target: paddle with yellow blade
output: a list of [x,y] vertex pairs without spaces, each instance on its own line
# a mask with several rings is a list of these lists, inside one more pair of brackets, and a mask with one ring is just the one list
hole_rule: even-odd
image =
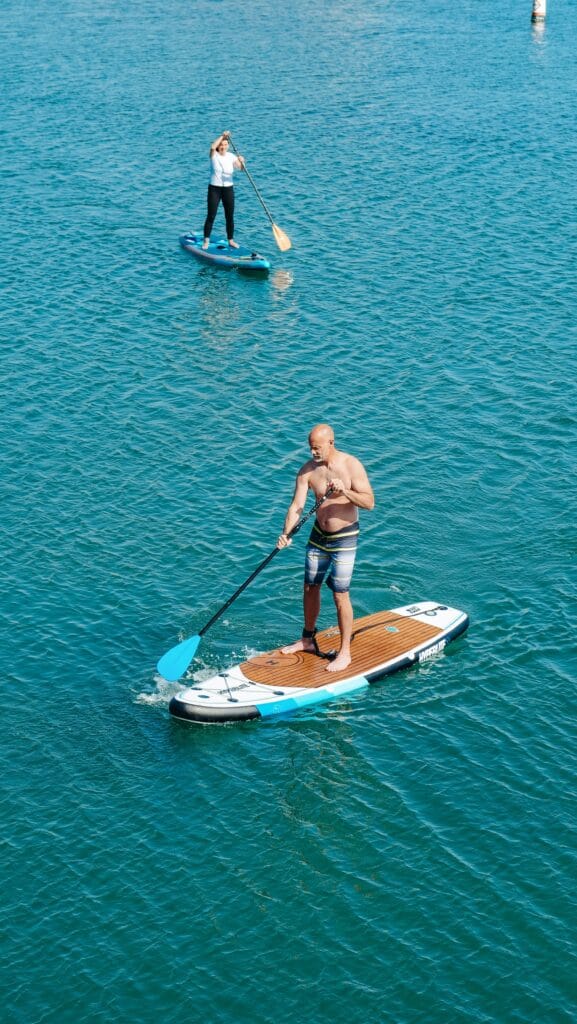
[[[289,250],[292,246],[291,240],[283,230],[274,223],[273,219],[251,175],[243,160],[243,169],[247,176],[265,212],[271,223],[273,232],[278,248],[283,252]],[[241,157],[239,153],[231,139],[230,134],[227,137],[231,148],[237,157]]]

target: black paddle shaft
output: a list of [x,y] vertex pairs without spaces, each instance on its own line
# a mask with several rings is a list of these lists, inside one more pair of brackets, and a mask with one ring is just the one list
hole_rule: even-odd
[[[235,600],[239,596],[278,553],[280,549],[275,547],[245,581],[241,585],[229,599],[214,615],[205,626],[199,630],[199,636],[203,636],[214,623],[229,607]],[[299,520],[296,525],[292,528],[287,536],[291,538],[297,533],[308,519],[315,513],[331,492],[330,487],[325,494],[319,499],[315,503],[308,513]]]
[[[273,219],[251,175],[243,160],[243,169],[247,176],[267,216],[273,225],[275,225]],[[233,142],[231,137],[229,135],[228,140],[231,147],[236,156],[241,157]]]

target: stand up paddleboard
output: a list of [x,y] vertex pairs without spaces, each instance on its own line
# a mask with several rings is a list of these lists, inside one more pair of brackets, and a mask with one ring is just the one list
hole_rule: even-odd
[[319,632],[316,638],[320,654],[306,653],[282,654],[279,649],[256,656],[205,681],[185,689],[172,698],[169,709],[173,716],[186,721],[204,723],[226,723],[284,714],[359,691],[386,675],[426,660],[441,652],[448,643],[468,628],[469,618],[463,611],[430,602],[416,604],[380,612],[355,620],[351,646],[352,662],[344,671],[330,673],[325,670],[332,651],[339,648],[339,629],[335,627]]
[[206,263],[231,269],[235,268],[250,271],[268,272],[270,268],[270,262],[260,254],[245,247],[231,248],[225,238],[218,238],[210,242],[207,249],[203,249],[203,236],[201,232],[191,232],[180,237],[179,241],[181,246],[200,260]]

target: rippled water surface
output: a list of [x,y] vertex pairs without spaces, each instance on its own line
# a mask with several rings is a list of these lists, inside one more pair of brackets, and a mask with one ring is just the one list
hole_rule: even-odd
[[[2,117],[2,501],[4,684],[2,688],[3,1018],[11,1024],[190,1024],[381,1024],[564,1024],[575,1014],[575,741],[576,387],[575,109],[577,26],[575,0],[552,0],[545,30],[531,28],[529,0],[492,8],[467,0],[458,5],[357,0],[111,2],[68,0],[49,5],[7,0],[0,12]],[[274,545],[312,424],[332,422],[340,446],[363,459],[375,488],[377,509],[364,517],[353,594],[357,615],[428,598],[468,610],[472,627],[443,656],[312,714],[233,727],[189,727],[168,717],[171,687],[154,674],[158,655],[205,623]],[[237,237],[272,258],[268,279],[204,268],[177,246],[180,232],[203,224],[209,141],[230,128],[276,223],[293,239],[293,250],[281,254],[249,181],[237,182]],[[299,632],[303,537],[250,586],[204,638],[192,671],[197,676],[288,640]],[[321,624],[335,621],[327,592]]]

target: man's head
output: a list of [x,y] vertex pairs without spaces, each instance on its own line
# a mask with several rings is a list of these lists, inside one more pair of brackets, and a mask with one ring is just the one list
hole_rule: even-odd
[[331,427],[326,424],[317,424],[311,431],[308,439],[312,457],[314,461],[318,463],[327,462],[331,453],[334,449],[334,433]]

